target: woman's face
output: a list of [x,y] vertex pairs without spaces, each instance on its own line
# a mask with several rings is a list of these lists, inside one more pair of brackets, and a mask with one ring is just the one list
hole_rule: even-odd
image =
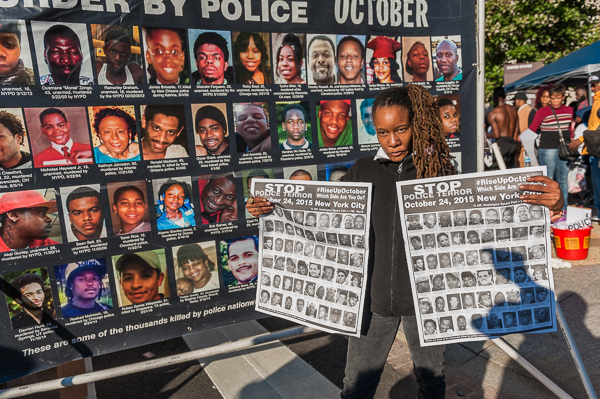
[[457,132],[458,128],[458,114],[456,109],[454,105],[445,105],[440,108],[440,115],[443,123],[445,136],[448,136]]
[[122,154],[128,147],[130,143],[130,133],[126,121],[122,118],[115,116],[110,116],[103,118],[99,125],[99,135],[102,142],[109,152],[114,155]]
[[413,81],[421,81],[426,80],[426,76],[429,69],[429,54],[426,48],[421,44],[416,44],[412,49],[408,57],[408,64],[412,67],[413,71]]
[[259,50],[256,46],[252,37],[250,37],[248,47],[244,50],[240,52],[240,58],[241,62],[249,72],[255,72],[258,68],[260,64],[261,60],[261,54]]
[[292,48],[288,45],[282,47],[280,52],[277,66],[280,74],[286,81],[291,81],[295,79],[300,73],[301,63],[299,66],[296,62]]
[[381,83],[392,83],[391,76],[390,78],[391,70],[390,60],[386,57],[381,58],[377,58],[373,60],[373,65],[375,74]]
[[544,91],[541,96],[540,100],[542,107],[545,106],[549,105],[550,101],[550,96],[549,91]]
[[165,193],[164,204],[167,209],[171,211],[176,211],[183,206],[185,199],[185,195],[182,186],[178,184],[174,184],[167,189]]
[[406,156],[412,152],[412,132],[413,132],[408,109],[398,105],[393,106],[379,108],[373,114],[373,118],[376,129],[378,140],[384,151],[389,157],[392,162],[399,162],[405,159]]
[[508,223],[513,221],[513,212],[508,209],[503,212],[503,221]]

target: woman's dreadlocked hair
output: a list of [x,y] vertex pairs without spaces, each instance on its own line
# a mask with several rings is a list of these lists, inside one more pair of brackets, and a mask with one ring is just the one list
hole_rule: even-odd
[[417,178],[426,178],[458,174],[452,162],[450,151],[445,139],[443,125],[437,105],[427,90],[421,86],[409,84],[405,86],[388,88],[380,93],[375,100],[372,110],[373,115],[381,108],[400,106],[406,108],[409,112],[409,118],[413,129],[412,138],[412,147],[414,164],[417,170]]

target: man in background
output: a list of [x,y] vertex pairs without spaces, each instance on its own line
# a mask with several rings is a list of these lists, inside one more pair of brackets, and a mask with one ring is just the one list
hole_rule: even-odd
[[[500,148],[502,156],[507,168],[512,168],[514,165],[515,155],[518,148],[517,139],[519,132],[517,123],[518,119],[517,110],[513,107],[505,103],[505,92],[503,87],[498,87],[494,89],[493,100],[495,108],[487,115],[487,121],[490,126],[490,130],[486,135],[489,139],[494,139]],[[492,169],[497,169],[497,166],[492,165]]]
[[[522,134],[529,126],[533,121],[534,114],[532,107],[527,104],[527,97],[525,92],[519,92],[515,94],[514,102],[516,109],[517,107],[518,123],[518,135]],[[518,167],[524,167],[525,165],[524,158],[525,160],[524,152],[525,152],[524,148],[519,145],[521,149],[517,151],[518,157],[516,161]]]

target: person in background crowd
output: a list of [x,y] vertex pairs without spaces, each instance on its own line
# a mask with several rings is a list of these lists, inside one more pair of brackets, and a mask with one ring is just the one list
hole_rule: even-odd
[[487,137],[495,140],[499,147],[505,164],[508,169],[514,167],[515,159],[515,155],[518,149],[517,139],[519,134],[518,127],[518,115],[515,108],[505,103],[505,92],[503,87],[496,87],[494,91],[493,99],[495,108],[487,115],[487,120],[490,126],[491,131],[486,134]]
[[[532,122],[535,114],[532,107],[527,104],[527,97],[525,92],[518,92],[515,96],[514,101],[514,105],[517,110],[518,120],[518,132],[519,136],[525,131]],[[516,167],[525,167],[525,149],[520,144],[520,138],[518,138],[520,149],[517,150]],[[529,154],[528,157],[530,159]]]
[[143,75],[143,71],[139,64],[133,61],[129,62],[131,55],[131,40],[128,33],[116,27],[108,30],[104,38],[103,50],[105,57],[105,62],[96,61],[96,69],[98,76],[98,84],[103,85],[139,85],[144,83]]
[[578,86],[575,90],[575,94],[576,102],[574,112],[578,111],[589,106],[589,102],[587,98],[587,91],[585,86]]
[[21,54],[21,27],[18,21],[14,20],[5,20],[0,22],[0,85],[35,85],[34,73],[32,69],[25,66],[23,60],[20,58]]
[[573,119],[573,110],[563,104],[565,97],[564,93],[566,89],[564,85],[559,84],[550,88],[550,105],[538,110],[529,129],[533,131],[541,130],[540,141],[538,147],[538,160],[540,164],[547,166],[548,176],[556,179],[560,186],[564,197],[564,208],[568,205],[567,199],[568,193],[568,186],[567,179],[569,170],[567,161],[559,158],[559,129],[561,130],[564,140],[567,144],[571,142],[571,123]]

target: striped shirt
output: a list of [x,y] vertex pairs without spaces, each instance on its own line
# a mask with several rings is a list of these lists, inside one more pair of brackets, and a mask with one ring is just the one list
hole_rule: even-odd
[[[560,142],[558,132],[558,127],[557,120],[549,106],[546,106],[537,111],[537,112],[532,123],[529,127],[529,129],[536,132],[539,128],[541,133],[540,138],[539,148],[548,149],[558,149]],[[571,135],[570,126],[573,119],[573,109],[564,105],[559,108],[554,110],[558,118],[565,142],[568,143],[571,141]]]

